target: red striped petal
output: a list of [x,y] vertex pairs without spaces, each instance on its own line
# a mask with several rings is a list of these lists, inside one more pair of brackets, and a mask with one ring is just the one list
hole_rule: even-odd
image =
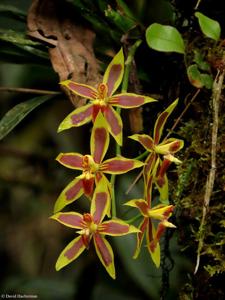
[[103,116],[101,112],[100,112],[97,117],[94,123],[91,136],[91,154],[94,159],[95,163],[100,163],[104,157],[108,149],[109,143],[109,134],[107,129],[107,125]]
[[137,207],[144,216],[148,216],[148,212],[149,208],[147,202],[143,201],[136,201],[136,205]]
[[171,163],[171,161],[166,159],[164,159],[160,164],[160,166],[159,170],[157,174],[157,177],[162,178],[165,176],[166,172],[168,169]]
[[71,117],[71,121],[73,126],[79,126],[84,124],[90,121],[91,119],[93,109],[93,105],[91,104],[89,105],[85,105],[85,106],[80,108],[78,112],[78,110],[72,114],[70,117]]
[[175,141],[170,145],[169,150],[170,153],[175,153],[179,151],[183,147],[184,143],[182,140],[177,140]]
[[105,216],[108,210],[110,202],[110,195],[108,190],[107,179],[104,177],[102,177],[97,186],[95,190],[91,204],[91,214],[93,217],[94,222],[97,224],[101,223],[101,222]]
[[112,263],[112,257],[109,250],[108,249],[103,238],[102,238],[100,234],[95,234],[94,238],[99,252],[100,252],[100,254],[103,260],[105,265],[108,266]]
[[71,203],[81,197],[84,192],[83,190],[83,186],[82,179],[76,178],[73,181],[68,184],[60,194],[56,201],[54,208],[54,212],[57,212],[61,210],[67,205]]
[[106,141],[108,136],[108,132],[104,129],[106,128],[96,128],[93,132],[95,143],[95,147],[93,155],[92,155],[95,161],[95,162],[100,163],[102,160],[107,150],[105,146]]
[[160,267],[160,247],[159,243],[155,238],[156,232],[154,226],[155,225],[151,223],[151,220],[149,220],[149,225],[147,228],[147,236],[146,234],[147,240],[147,247],[152,259],[158,269],[159,265]]
[[[163,234],[165,232],[166,228],[162,223],[159,223],[157,228],[155,236],[155,240],[158,242]],[[155,243],[156,245],[156,242]]]
[[110,276],[114,279],[115,279],[115,272],[114,261],[114,257],[112,249],[110,245],[104,237],[99,234],[96,233],[94,236],[94,243],[96,251],[97,254],[101,262],[106,269]]
[[77,127],[87,123],[91,121],[92,120],[93,104],[89,104],[85,105],[76,109],[65,118],[61,123],[58,129],[58,132],[68,129],[72,127]]
[[68,227],[80,229],[84,228],[83,220],[83,216],[81,214],[74,212],[68,212],[64,213],[60,212],[51,217],[51,219],[57,220],[60,223]]
[[161,113],[157,120],[156,124],[155,122],[154,136],[154,140],[156,144],[158,144],[161,136],[162,134],[162,130],[165,123],[168,117],[169,113],[165,111],[166,112]]
[[149,209],[151,207],[152,197],[152,190],[153,178],[152,176],[148,176],[150,177],[148,178],[146,183],[145,184],[145,198],[148,204]]
[[148,218],[144,218],[140,225],[139,224],[139,228],[140,232],[137,233],[137,242],[135,252],[133,256],[133,257],[135,260],[138,256],[140,252],[141,247],[143,240],[146,229],[148,225],[149,220]]
[[156,101],[155,99],[145,96],[139,95],[132,93],[124,93],[122,94],[117,94],[109,99],[109,103],[114,106],[117,106],[123,108],[133,108],[138,107],[146,103]]
[[164,166],[162,162],[159,158],[158,158],[155,164],[153,172],[154,181],[158,190],[160,194],[160,201],[165,204],[168,204],[169,199],[168,186],[168,180],[167,176],[166,171],[170,163],[165,160]]
[[66,247],[62,252],[59,257],[56,263],[56,268],[57,272],[59,270],[71,262],[78,258],[81,253],[85,250],[85,246],[83,243],[81,235],[69,243]]
[[147,230],[147,234],[146,236],[147,240],[147,244],[150,244],[153,239],[154,239],[153,234],[153,227],[154,229],[152,222],[150,218],[149,219]]
[[73,185],[68,187],[67,188],[65,192],[65,196],[67,201],[71,201],[70,202],[76,198],[81,191],[82,191],[83,194],[83,191],[82,180],[78,180],[80,179],[73,181]]
[[150,151],[154,150],[154,140],[149,136],[145,134],[135,134],[131,136],[128,137],[134,140],[139,142],[146,150]]
[[165,177],[158,177],[155,182],[158,190],[160,194],[160,201],[165,204],[168,204],[169,203],[169,199],[168,184],[168,179],[166,175],[163,176]]
[[111,216],[110,201],[112,197],[112,188],[110,183],[106,177],[102,172],[97,172],[96,175],[96,186],[100,186],[99,185],[100,180],[102,180],[104,187],[103,186],[103,191],[106,191],[107,193],[108,200],[106,212],[107,216],[109,217]]
[[116,142],[120,145],[122,145],[122,121],[120,115],[110,106],[108,106],[105,108],[104,115],[108,125],[108,129],[109,129],[111,135],[115,138]]
[[61,164],[68,168],[73,169],[81,170],[83,169],[82,164],[83,159],[83,155],[82,155],[78,153],[61,153],[57,156],[56,160]]
[[103,79],[103,83],[106,84],[107,84],[108,90],[108,96],[111,96],[116,90],[119,86],[122,80],[124,69],[124,59],[123,50],[121,49],[114,57],[113,59],[108,66],[105,72]]
[[173,138],[170,138],[161,143],[155,147],[155,150],[157,153],[165,155],[166,154],[172,153],[172,154],[177,152],[181,149],[183,148],[184,142],[181,140]]
[[108,199],[107,194],[106,192],[97,192],[95,196],[95,212],[93,214],[93,219],[95,223],[99,223],[104,217],[104,213],[103,213],[105,209]]
[[82,239],[84,246],[85,244],[86,249],[89,249],[91,239],[90,235],[84,235],[86,234],[82,235]]
[[148,180],[149,176],[151,176],[152,173],[155,165],[157,161],[156,158],[157,160],[157,155],[153,152],[151,153],[150,153],[145,162],[144,170],[144,174],[145,180],[146,181]]
[[124,204],[132,207],[135,207],[139,209],[142,215],[144,215],[146,217],[150,216],[148,214],[149,209],[148,204],[145,200],[141,199],[135,199],[131,200]]
[[99,228],[99,233],[106,235],[117,236],[121,236],[126,234],[129,233],[130,226],[121,220],[109,220],[111,221],[106,221],[101,224]]
[[115,85],[115,83],[119,77],[121,73],[123,70],[123,68],[121,64],[113,64],[111,68],[109,73],[108,82],[107,80],[108,91],[108,95],[112,95],[115,90],[116,90],[119,85],[120,84]]
[[78,239],[76,243],[73,243],[73,246],[71,248],[67,249],[67,250],[64,254],[65,258],[66,257],[70,260],[74,259],[74,258],[78,252],[80,252],[81,249],[85,250],[83,248],[84,246],[81,238],[79,236]]
[[133,159],[129,159],[122,157],[114,157],[116,158],[109,159],[103,162],[100,166],[100,170],[105,173],[112,174],[122,174],[127,172],[135,168],[137,168],[143,166],[143,163],[139,161]]
[[163,129],[166,122],[169,116],[172,112],[176,106],[178,102],[178,99],[176,99],[167,109],[160,114],[155,123],[154,130],[154,138],[155,144],[158,144],[162,135]]
[[88,85],[77,83],[70,80],[67,80],[59,83],[64,86],[65,86],[74,93],[80,96],[88,99],[92,99],[92,100],[96,99],[97,95],[97,90],[94,88]]
[[168,218],[172,213],[174,209],[174,206],[173,205],[169,205],[167,209],[163,214],[165,218]]

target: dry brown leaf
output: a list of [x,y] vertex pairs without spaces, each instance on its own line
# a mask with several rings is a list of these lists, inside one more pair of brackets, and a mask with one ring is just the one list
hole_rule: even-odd
[[[29,10],[27,22],[28,26],[28,34],[32,37],[44,43],[49,45],[49,55],[54,70],[58,73],[60,81],[71,79],[77,82],[86,83],[93,85],[95,85],[99,80],[98,64],[95,57],[93,49],[93,43],[95,36],[94,32],[80,25],[76,24],[74,18],[71,14],[70,6],[67,6],[65,2],[49,0],[33,0],[32,4]],[[83,101],[78,101],[77,97],[63,87],[62,88],[67,94],[75,107],[82,105]]]

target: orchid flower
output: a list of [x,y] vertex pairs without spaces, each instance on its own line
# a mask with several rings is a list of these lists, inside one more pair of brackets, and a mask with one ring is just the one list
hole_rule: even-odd
[[90,197],[93,193],[95,182],[97,184],[103,176],[109,192],[112,190],[109,182],[103,174],[122,174],[139,167],[143,166],[143,163],[137,160],[127,158],[120,156],[103,161],[109,145],[109,135],[106,122],[101,112],[99,112],[97,116],[92,130],[90,144],[90,149],[91,155],[84,155],[77,153],[60,153],[56,159],[61,164],[68,168],[82,171],[81,175],[76,177],[60,194],[55,204],[54,212],[60,211],[64,207],[79,198],[83,194],[84,194]]
[[[178,103],[178,98],[165,110],[159,115],[155,123],[153,137],[145,134],[135,134],[129,137],[139,142],[146,150],[150,152],[145,162],[144,173],[144,177],[145,181],[148,181],[148,177],[153,174],[153,178],[160,193],[160,200],[163,202],[168,202],[168,181],[167,177],[166,172],[171,162],[180,163],[181,161],[174,157],[174,154],[182,148],[184,144],[182,140],[174,138],[165,139],[161,142],[160,142],[165,124],[169,116],[172,112]],[[161,155],[163,156],[163,160],[161,159]]]
[[[171,215],[174,208],[173,205],[168,205],[160,204],[152,208],[151,206],[152,184],[153,178],[154,177],[150,176],[147,183],[146,191],[145,195],[145,199],[136,199],[128,201],[125,205],[138,208],[143,217],[143,220],[138,227],[140,231],[137,234],[137,244],[135,252],[133,258],[137,258],[140,252],[141,246],[146,232],[147,248],[151,256],[154,263],[155,263],[156,267],[160,267],[160,246],[159,241],[166,228],[166,227],[175,228],[176,226],[169,222],[168,219]],[[155,221],[158,221],[158,225],[155,228]]]
[[74,229],[78,229],[77,233],[79,236],[72,240],[61,253],[56,263],[56,270],[59,270],[73,261],[81,255],[84,250],[89,248],[90,243],[93,237],[96,252],[101,262],[111,277],[115,280],[114,254],[111,246],[105,238],[105,235],[114,236],[120,236],[132,233],[139,232],[134,226],[130,225],[119,219],[113,219],[102,222],[108,210],[110,203],[109,195],[105,188],[104,177],[99,182],[95,190],[91,204],[90,213],[81,214],[76,212],[60,212],[52,216],[51,218],[56,220],[66,226]]
[[120,115],[115,111],[113,107],[130,108],[138,107],[146,103],[157,101],[150,97],[145,96],[132,93],[122,93],[113,95],[121,83],[124,71],[124,59],[123,50],[121,49],[114,57],[110,64],[108,66],[103,77],[103,81],[99,84],[97,88],[88,85],[82,84],[68,80],[61,82],[60,84],[66,87],[75,94],[89,100],[89,103],[81,107],[77,108],[63,120],[59,127],[58,132],[73,127],[77,127],[92,121],[94,122],[99,111],[102,112],[107,123],[107,127],[110,133],[115,139],[118,144],[122,146],[122,121]]

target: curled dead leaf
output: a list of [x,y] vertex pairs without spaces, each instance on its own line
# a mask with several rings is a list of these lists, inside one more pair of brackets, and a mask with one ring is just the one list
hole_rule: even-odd
[[[38,0],[33,0],[32,4],[29,10],[27,22],[28,28],[28,34],[32,37],[48,45],[49,47],[49,55],[54,70],[58,73],[60,81],[71,79],[83,83],[94,85],[99,81],[100,74],[99,76],[98,64],[95,57],[93,49],[93,43],[95,36],[94,32],[89,29],[77,24],[74,19],[74,15],[71,14],[71,7],[64,2],[50,0],[46,1]],[[68,96],[75,107],[81,106],[84,101],[78,101],[77,97],[62,86],[61,87]]]

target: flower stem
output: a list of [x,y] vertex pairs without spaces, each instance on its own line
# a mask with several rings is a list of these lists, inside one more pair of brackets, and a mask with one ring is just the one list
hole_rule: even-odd
[[141,160],[145,158],[145,156],[146,158],[149,153],[149,152],[147,149],[146,151],[139,155],[140,156],[135,157],[136,160]]
[[[125,62],[124,76],[123,78],[121,92],[123,93],[127,92],[129,80],[129,76],[132,62],[136,51],[137,49],[140,45],[142,41],[140,40],[138,40],[130,47],[127,58]],[[115,186],[116,176],[114,173],[111,177],[111,181],[112,193],[112,217],[115,218],[116,216],[116,209],[115,192],[114,188]],[[121,148],[116,142],[116,156],[121,155]],[[121,112],[121,108],[117,107],[118,108],[116,110],[119,115]]]
[[139,214],[134,217],[125,221],[126,223],[131,224],[133,223],[140,218],[143,217],[141,214]]

